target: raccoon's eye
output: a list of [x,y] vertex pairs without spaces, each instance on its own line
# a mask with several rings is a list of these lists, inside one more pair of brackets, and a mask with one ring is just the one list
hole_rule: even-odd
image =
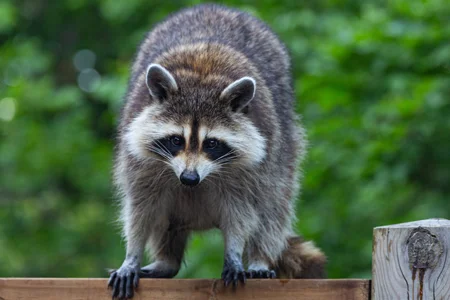
[[183,138],[178,136],[172,136],[170,139],[171,143],[175,146],[181,146],[183,143]]
[[219,143],[219,141],[215,139],[208,139],[206,140],[205,140],[204,144],[207,149],[213,149],[217,147]]

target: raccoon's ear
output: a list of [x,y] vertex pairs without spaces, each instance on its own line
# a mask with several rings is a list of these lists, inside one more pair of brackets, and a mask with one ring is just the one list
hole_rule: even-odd
[[254,98],[255,93],[256,89],[256,83],[254,79],[250,77],[244,77],[232,83],[227,87],[223,90],[220,96],[220,99],[225,99],[229,101],[231,108],[233,112],[239,112],[241,111],[246,112],[245,110],[250,101]]
[[167,98],[169,92],[173,92],[178,90],[177,84],[174,78],[170,72],[159,64],[150,64],[147,70],[146,77],[146,83],[150,93],[152,97],[157,99],[161,102]]

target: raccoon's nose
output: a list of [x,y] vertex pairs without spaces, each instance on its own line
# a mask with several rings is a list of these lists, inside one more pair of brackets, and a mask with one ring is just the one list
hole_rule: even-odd
[[198,184],[200,182],[200,178],[198,173],[194,170],[194,171],[185,170],[181,173],[180,178],[180,180],[182,184],[190,186],[194,186]]

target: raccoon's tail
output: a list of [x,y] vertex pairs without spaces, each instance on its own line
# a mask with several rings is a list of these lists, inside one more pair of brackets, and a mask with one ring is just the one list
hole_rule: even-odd
[[312,241],[305,241],[299,236],[288,237],[288,246],[283,252],[275,270],[278,278],[326,278],[326,272],[325,267],[326,263],[326,256],[322,253],[320,249],[316,247]]

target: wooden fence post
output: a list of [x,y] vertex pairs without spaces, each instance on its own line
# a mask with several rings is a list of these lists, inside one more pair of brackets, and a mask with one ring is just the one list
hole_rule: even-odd
[[434,299],[450,299],[450,221],[445,219],[430,219],[420,221],[374,228],[373,245],[372,282],[372,300],[401,299],[415,300]]

